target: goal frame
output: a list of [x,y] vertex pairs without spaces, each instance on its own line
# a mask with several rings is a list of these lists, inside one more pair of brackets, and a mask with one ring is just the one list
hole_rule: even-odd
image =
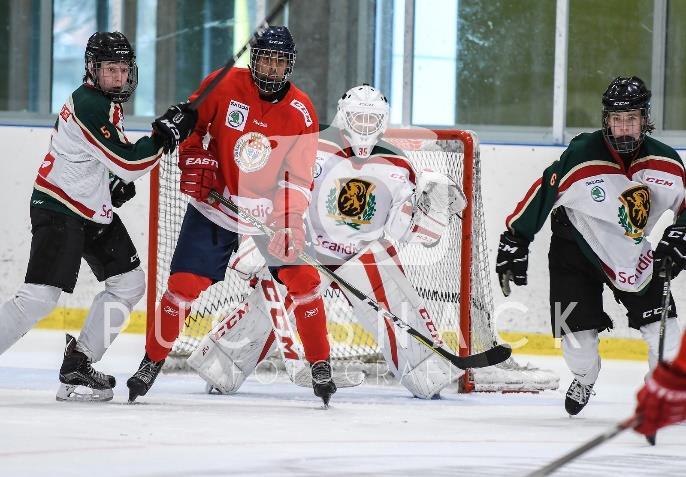
[[[478,136],[471,130],[447,129],[398,128],[391,128],[386,131],[383,138],[402,140],[413,140],[458,141],[463,144],[462,189],[468,201],[462,215],[462,222],[460,242],[459,305],[458,356],[469,356],[472,351],[472,321],[470,300],[472,291],[471,281],[473,250],[472,246],[473,224],[474,167],[479,155]],[[146,310],[148,319],[154,317],[158,299],[157,292],[159,221],[160,204],[158,192],[160,188],[159,163],[150,173],[150,191],[148,237],[148,273]],[[468,369],[458,383],[461,392],[468,393],[476,390],[472,374]]]

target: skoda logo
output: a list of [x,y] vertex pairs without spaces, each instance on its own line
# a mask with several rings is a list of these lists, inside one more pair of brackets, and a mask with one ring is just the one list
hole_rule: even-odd
[[606,196],[604,189],[598,186],[596,186],[591,189],[591,195],[592,199],[596,202],[601,202],[605,200]]

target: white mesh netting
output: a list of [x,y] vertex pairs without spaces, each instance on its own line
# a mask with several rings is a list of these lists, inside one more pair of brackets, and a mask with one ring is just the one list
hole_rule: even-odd
[[[472,198],[468,197],[472,219],[471,242],[471,295],[468,308],[471,315],[471,336],[464,336],[462,340],[470,354],[491,348],[497,339],[492,325],[493,303],[489,276],[485,226],[480,177],[479,147],[476,136],[469,131],[389,130],[385,139],[405,151],[417,171],[428,168],[446,174],[463,186],[463,190],[473,189]],[[463,224],[469,222],[453,219],[447,234],[437,246],[431,248],[410,244],[397,245],[408,277],[424,300],[447,345],[457,351],[460,334],[460,276]],[[150,267],[151,275],[149,280],[155,284],[155,297],[149,297],[148,314],[152,316],[154,305],[166,288],[170,263],[187,204],[185,197],[178,190],[179,173],[175,160],[165,159],[159,166],[158,204],[154,205],[155,191],[151,190],[151,244],[156,243],[157,253],[151,250],[151,259],[157,263]],[[211,286],[193,305],[191,313],[168,359],[167,368],[179,368],[220,316],[236,307],[250,290],[248,284],[235,271],[228,269],[225,281]],[[337,289],[330,288],[324,293],[333,360],[353,360],[373,364],[383,359],[374,338],[355,322],[350,306]],[[557,376],[547,371],[520,365],[512,358],[496,367],[474,370],[463,383],[462,389],[481,391],[534,391],[558,388]],[[473,163],[472,187],[464,181],[464,162]],[[465,162],[465,151],[471,151],[471,157]]]

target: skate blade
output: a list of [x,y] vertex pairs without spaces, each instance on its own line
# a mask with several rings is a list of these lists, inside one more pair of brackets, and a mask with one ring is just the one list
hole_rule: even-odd
[[[334,371],[332,374],[332,379],[337,388],[343,388],[359,386],[365,381],[365,377],[364,373],[356,371],[352,372],[342,371]],[[304,368],[296,374],[291,380],[298,386],[312,388],[312,379],[311,370],[308,368]]]
[[62,383],[56,395],[56,400],[62,402],[101,402],[113,400],[113,393],[112,389],[96,389],[85,386],[66,384]]

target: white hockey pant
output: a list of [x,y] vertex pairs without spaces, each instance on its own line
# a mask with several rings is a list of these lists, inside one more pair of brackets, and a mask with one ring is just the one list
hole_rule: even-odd
[[62,290],[53,286],[24,283],[12,298],[0,306],[0,355],[8,349],[33,327],[38,321],[50,313],[56,306]]
[[[562,349],[564,358],[568,367],[576,379],[586,385],[593,384],[597,380],[601,367],[601,361],[598,349],[599,339],[597,330],[586,330],[564,335],[562,339]],[[664,351],[664,360],[671,361],[677,354],[681,336],[681,331],[677,320],[669,317],[666,321]],[[652,371],[657,364],[659,345],[659,335],[660,321],[640,327],[640,331],[649,348],[649,367]]]
[[[376,338],[390,371],[415,397],[429,399],[438,394],[440,390],[463,375],[464,371],[455,368],[428,348],[402,330],[396,329],[391,320],[381,316],[362,301],[358,300],[350,293],[345,294],[354,307],[356,317],[364,328]],[[441,337],[426,309],[424,303],[386,249],[390,244],[382,242],[373,242],[358,254],[336,270],[336,274],[355,286],[369,297],[376,298],[384,297],[383,301],[389,306],[389,311],[398,316],[428,338]],[[372,284],[373,278],[367,273],[371,269],[377,270],[381,282]],[[322,289],[330,283],[322,277]],[[365,270],[362,258],[369,268]]]
[[132,271],[111,277],[105,280],[105,290],[95,296],[77,343],[77,349],[85,354],[94,362],[99,361],[113,341],[119,334],[125,325],[134,306],[138,303],[145,293],[145,273],[138,267]]

